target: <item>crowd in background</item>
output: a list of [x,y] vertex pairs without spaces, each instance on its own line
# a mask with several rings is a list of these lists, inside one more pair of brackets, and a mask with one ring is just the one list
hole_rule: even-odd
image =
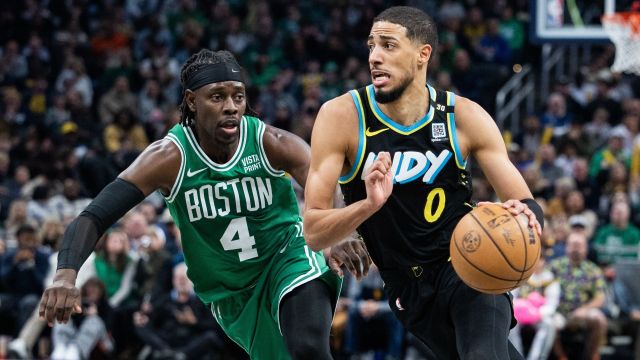
[[[0,285],[0,356],[71,358],[243,358],[242,352],[221,332],[207,308],[197,298],[185,274],[179,234],[158,193],[151,196],[108,231],[81,271],[77,283],[83,294],[83,313],[50,329],[38,319],[35,308],[56,267],[56,254],[66,225],[151,142],[162,137],[179,119],[178,105],[181,100],[180,67],[189,56],[202,48],[230,50],[244,67],[250,109],[267,123],[291,131],[308,141],[318,109],[324,101],[370,82],[366,40],[374,16],[390,5],[405,4],[423,9],[438,22],[439,46],[429,68],[429,83],[471,98],[493,114],[496,90],[509,78],[515,63],[535,62],[539,49],[528,43],[528,1],[410,0],[402,3],[385,0],[204,0],[19,0],[0,1]],[[625,283],[621,263],[638,261],[640,238],[640,82],[608,71],[612,50],[605,46],[575,77],[556,79],[552,92],[537,112],[523,119],[519,133],[504,135],[510,157],[545,210],[544,254],[533,279],[516,294],[515,307],[520,324],[511,337],[524,353],[553,353],[556,358],[572,354],[572,340],[584,351],[598,353],[614,323],[621,326],[620,333],[636,336],[640,315],[640,300]],[[406,333],[391,313],[382,290],[382,282],[374,269],[362,283],[347,279],[337,309],[331,343],[337,358],[365,357],[379,359],[421,358],[429,351]],[[474,200],[496,200],[490,186],[471,161],[474,178]],[[577,329],[585,330],[577,339],[564,333]]]

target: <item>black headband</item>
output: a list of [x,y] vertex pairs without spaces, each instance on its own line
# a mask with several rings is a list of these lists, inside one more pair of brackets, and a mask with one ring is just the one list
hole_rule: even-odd
[[199,67],[196,72],[184,85],[185,89],[195,90],[207,84],[226,81],[233,81],[244,82],[242,75],[242,69],[237,64],[224,62],[213,64],[205,64]]

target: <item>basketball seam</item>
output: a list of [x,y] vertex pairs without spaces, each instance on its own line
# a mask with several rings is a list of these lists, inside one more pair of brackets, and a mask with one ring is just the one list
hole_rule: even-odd
[[518,280],[501,278],[492,274],[491,274],[477,266],[466,257],[458,245],[455,235],[453,237],[454,246],[455,245],[458,251],[458,252],[466,261],[468,263],[474,268],[484,274],[493,278],[504,281],[516,281]]
[[493,289],[489,288],[484,288],[476,287],[466,284],[470,287],[478,291],[482,291],[480,292],[487,291],[509,291],[514,289],[514,288],[519,286],[519,283],[515,283],[514,286],[503,288],[497,288]]
[[[522,273],[522,269],[518,269],[512,265],[510,261],[505,255],[497,243],[476,217],[473,213],[470,213],[475,222],[476,222],[489,238],[493,243],[498,251],[502,256],[505,260],[506,262],[514,271]],[[510,281],[514,281],[516,280],[512,280]],[[513,219],[516,221],[518,220]],[[526,259],[525,262],[526,264]]]

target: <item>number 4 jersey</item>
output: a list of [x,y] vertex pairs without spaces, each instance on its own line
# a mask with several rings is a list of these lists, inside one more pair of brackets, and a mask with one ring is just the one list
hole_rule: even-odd
[[429,105],[425,117],[410,126],[403,126],[383,113],[376,103],[373,86],[350,91],[358,113],[359,125],[359,144],[355,161],[350,171],[339,179],[347,205],[367,197],[363,174],[382,151],[389,152],[392,158],[393,190],[390,197],[382,208],[363,223],[358,230],[365,241],[372,258],[381,270],[408,268],[417,265],[426,265],[445,260],[449,257],[450,236],[459,219],[470,210],[471,184],[469,173],[465,170],[466,162],[459,150],[456,135],[454,114],[455,96],[452,92],[438,91],[428,85]]
[[262,141],[266,125],[257,118],[244,116],[240,122],[238,147],[231,159],[225,164],[217,164],[210,159],[199,145],[192,130],[178,124],[172,128],[166,138],[176,144],[183,156],[179,173],[170,194],[165,199],[171,214],[179,229],[189,277],[193,282],[197,293],[205,303],[216,301],[237,292],[254,286],[259,276],[277,252],[284,251],[289,241],[302,234],[302,224],[296,199],[290,180],[284,172],[273,169],[267,160]]

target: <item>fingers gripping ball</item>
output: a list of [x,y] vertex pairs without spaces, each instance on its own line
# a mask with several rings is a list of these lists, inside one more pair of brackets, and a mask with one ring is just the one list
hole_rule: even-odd
[[536,231],[528,226],[528,218],[521,213],[517,218],[496,203],[475,208],[461,219],[454,230],[450,245],[450,251],[452,264],[459,277],[469,286],[481,292],[492,294],[500,294],[516,288],[526,281],[533,273],[535,264],[540,254],[541,248],[540,240]]

